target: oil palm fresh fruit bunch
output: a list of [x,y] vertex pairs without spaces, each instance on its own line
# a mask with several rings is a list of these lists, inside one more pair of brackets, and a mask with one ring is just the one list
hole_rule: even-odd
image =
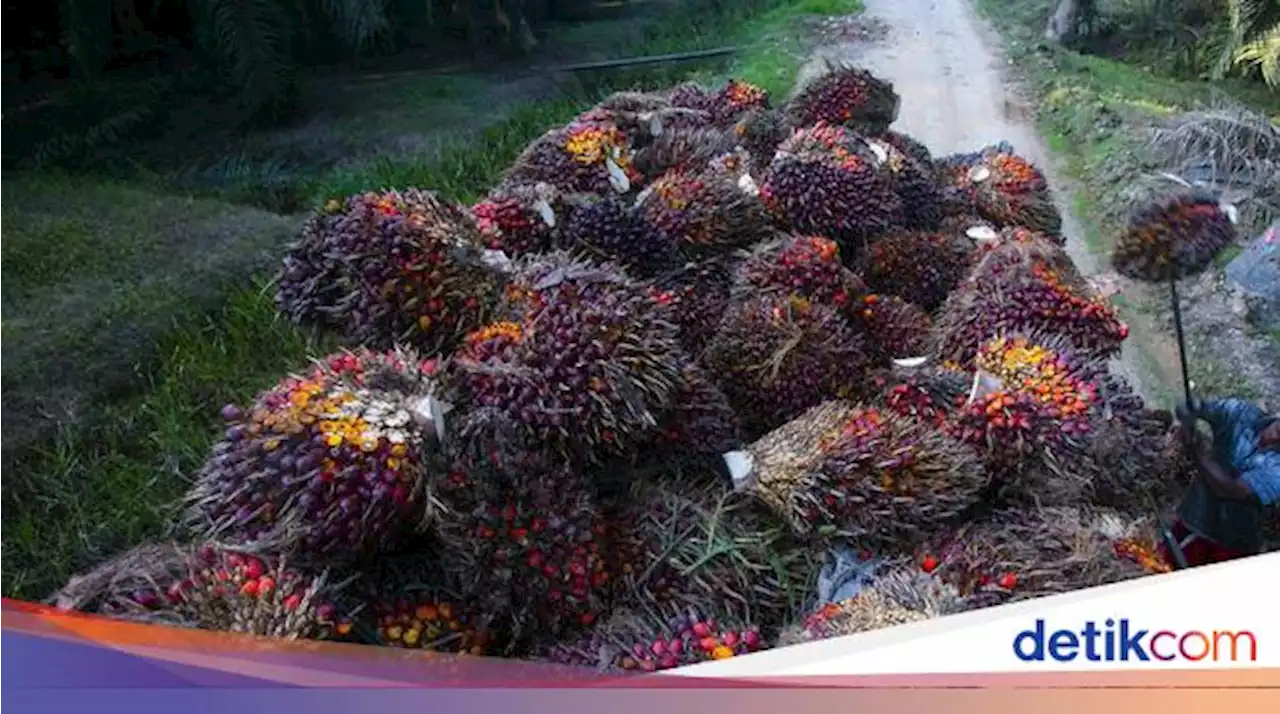
[[943,174],[951,179],[951,184],[968,194],[979,214],[1004,226],[1022,226],[1050,234],[1061,234],[1061,216],[1058,212],[1043,173],[1027,160],[1005,147],[995,146],[981,150],[976,161],[949,164]]
[[679,247],[678,238],[662,230],[643,212],[622,199],[614,196],[584,199],[576,206],[564,224],[562,240],[565,246],[585,250],[604,260],[616,261],[638,275],[649,275],[672,267],[676,260]]
[[872,375],[868,380],[866,391],[872,395],[872,403],[886,411],[939,427],[943,427],[951,416],[955,414],[965,405],[972,381],[971,375],[943,366],[922,366],[906,370],[885,370]]
[[[679,382],[685,354],[679,343],[677,327],[666,319],[668,311],[616,267],[579,260],[561,252],[523,260],[514,269],[501,312],[508,320],[492,323],[469,335],[452,359],[449,371],[449,402],[474,417],[518,435],[521,442],[529,441],[588,462],[627,452],[650,436]],[[475,433],[458,435],[463,441],[488,440]]]
[[619,112],[652,112],[671,107],[671,102],[659,92],[628,91],[619,91],[609,95],[596,104],[592,109]]
[[379,646],[478,655],[489,655],[495,639],[485,620],[468,611],[456,599],[429,592],[410,591],[395,594],[377,603],[373,611],[375,641]]
[[[1154,550],[1155,536],[1151,523],[1105,509],[1086,507],[1003,509],[983,520],[969,523],[919,549],[917,560],[924,570],[954,585],[965,596],[983,606],[1021,600],[1123,581],[1153,573],[1147,565],[1130,556],[1129,551]],[[1150,563],[1158,573],[1161,563]]]
[[494,628],[509,635],[508,654],[545,637],[555,637],[592,625],[605,610],[614,576],[609,565],[605,523],[587,478],[571,465],[553,458],[531,459],[527,469],[515,474],[486,469],[452,469],[440,492],[441,508],[439,534],[442,544],[440,567],[459,583],[460,595],[478,611],[495,614]]
[[603,112],[559,128],[550,130],[534,141],[520,154],[503,176],[500,186],[547,183],[566,193],[593,193],[602,195],[628,192],[640,176],[633,163],[633,148],[630,137],[613,121],[611,113]]
[[699,171],[705,168],[717,157],[733,149],[735,142],[732,135],[710,126],[685,127],[677,126],[664,129],[646,145],[637,149],[634,165],[641,174],[646,185],[669,171]]
[[329,582],[327,574],[313,575],[287,566],[281,559],[204,544],[198,547],[142,545],[73,580],[53,598],[59,609],[87,611],[140,622],[294,639],[326,639],[349,635],[354,611],[341,595],[342,585]]
[[[853,538],[886,552],[916,543],[975,504],[991,481],[974,451],[930,424],[871,407],[859,407],[828,424],[818,444],[816,458],[802,471],[783,461],[780,469],[762,457],[754,457],[756,472],[750,490],[786,518],[796,532]],[[747,449],[755,455],[755,444]]]
[[896,359],[915,358],[926,353],[932,328],[932,321],[928,314],[919,307],[899,297],[868,294],[863,297],[856,314],[864,333],[868,352],[874,363],[884,364]]
[[740,79],[732,78],[713,96],[711,108],[713,119],[718,126],[725,128],[733,127],[747,112],[771,109],[769,92],[763,88]]
[[711,607],[743,617],[767,630],[778,628],[800,603],[817,567],[808,548],[791,538],[785,525],[749,496],[735,493],[709,466],[681,466],[649,479],[634,479],[631,487],[607,503],[606,511],[619,572],[615,603],[621,608],[646,609],[670,605]]
[[824,72],[816,74],[797,87],[787,105],[787,112],[794,125],[805,126],[823,122],[851,127],[861,132],[881,134],[897,119],[901,100],[891,84],[860,68],[836,63],[828,63]]
[[667,311],[668,318],[678,326],[680,342],[691,356],[699,357],[718,329],[720,322],[730,303],[731,286],[733,281],[734,261],[725,256],[712,259],[690,262],[655,279],[650,288],[652,299]]
[[757,173],[763,171],[770,164],[778,147],[790,134],[790,129],[782,112],[775,109],[752,109],[743,114],[730,130],[730,135],[748,154],[751,171]]
[[557,228],[568,212],[563,199],[553,187],[545,183],[532,185],[514,185],[492,191],[482,200],[471,206],[470,212],[487,249],[502,251],[513,258],[530,253],[547,251],[553,247]]
[[666,97],[672,106],[703,111],[707,110],[713,100],[713,92],[694,82],[685,82],[675,86],[668,91]]
[[934,168],[935,161],[929,149],[921,142],[906,134],[892,130],[888,130],[881,133],[876,133],[874,137],[892,146],[915,162],[928,173],[931,178],[936,178],[936,172]]
[[885,156],[860,136],[845,128],[829,124],[818,124],[799,129],[783,142],[761,178],[760,199],[781,224],[798,233],[827,236],[839,242],[849,260],[860,245],[853,242],[866,240],[901,224],[905,207],[894,188],[893,178],[885,164]]
[[938,578],[931,577],[910,566],[899,566],[875,575],[872,581],[852,598],[836,603],[824,603],[779,636],[778,647],[846,636],[893,626],[926,620],[965,611],[971,606],[954,586]]
[[221,412],[227,428],[185,498],[184,526],[202,539],[269,545],[273,551],[330,557],[377,552],[426,522],[430,471],[427,458],[438,433],[437,361],[421,359],[407,349],[384,353],[361,350],[334,354],[320,360],[310,372],[286,378],[243,408],[228,404]]
[[553,645],[542,652],[543,658],[562,664],[591,667],[603,672],[652,672],[729,658],[766,649],[766,644],[758,629],[723,614],[709,614],[712,610],[686,606],[661,609],[655,612],[618,611],[589,634]]
[[288,249],[278,280],[276,302],[279,311],[296,323],[316,325],[336,331],[346,343],[379,349],[407,343],[428,352],[450,349],[462,335],[481,323],[499,286],[499,274],[484,263],[484,243],[469,215],[422,190],[360,194],[341,201],[330,201],[304,225],[300,239]]
[[838,244],[828,239],[815,236],[782,236],[771,241],[757,245],[739,266],[735,278],[734,295],[738,300],[761,294],[786,294],[799,296],[816,303],[851,310],[868,291],[860,278],[842,264]]
[[903,223],[905,227],[922,230],[934,230],[944,216],[943,198],[940,185],[930,163],[922,163],[892,142],[874,136],[867,140],[878,146],[887,156],[886,164],[893,179],[895,190],[905,206],[910,208],[903,213]]
[[928,311],[936,310],[963,279],[970,265],[973,251],[971,242],[943,233],[921,232],[897,232],[882,237],[870,244],[859,262],[863,267],[862,274],[870,289],[878,293],[895,295]]
[[717,456],[742,445],[737,416],[724,393],[706,370],[695,360],[686,358],[681,369],[679,380],[672,397],[672,403],[662,415],[655,431],[656,441],[654,445],[667,459],[681,452]]
[[1126,229],[1117,240],[1111,259],[1114,269],[1127,277],[1150,282],[1167,282],[1199,273],[1211,263],[1214,257],[1235,240],[1234,209],[1202,191],[1176,196],[1145,206],[1133,214]]
[[831,396],[850,394],[859,380],[861,369],[867,362],[862,337],[841,309],[794,296],[764,295],[731,306],[703,356],[703,362],[718,378],[731,404],[739,413],[746,437],[752,438],[778,426]]
[[1090,480],[1090,493],[1092,500],[1101,505],[1137,515],[1149,512],[1152,502],[1161,507],[1169,507],[1176,503],[1195,477],[1196,468],[1173,430],[1167,414],[1144,409],[1137,418],[1113,419],[1097,418],[1088,445],[1089,462],[1086,467]]
[[709,166],[700,170],[671,170],[660,176],[647,186],[637,199],[637,210],[667,240],[677,245],[686,256],[695,257],[709,253],[724,252],[752,244],[765,235],[769,227],[769,217],[757,196],[740,186],[733,175],[713,169]]

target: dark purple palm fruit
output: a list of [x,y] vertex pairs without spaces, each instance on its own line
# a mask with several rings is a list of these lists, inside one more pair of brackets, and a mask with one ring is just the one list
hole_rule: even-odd
[[1126,230],[1117,241],[1111,259],[1112,266],[1122,275],[1150,282],[1167,282],[1199,273],[1208,266],[1216,255],[1235,240],[1234,208],[1203,192],[1175,196],[1144,207],[1133,215]]
[[449,366],[450,400],[464,413],[492,412],[486,423],[498,424],[543,446],[593,461],[626,452],[648,437],[678,384],[684,353],[679,343],[677,327],[666,319],[669,311],[655,302],[644,288],[615,267],[578,260],[561,252],[521,260],[508,285],[505,307],[499,310],[509,321],[494,323],[468,336]]
[[740,185],[735,174],[717,171],[708,167],[698,171],[671,170],[656,179],[637,197],[637,208],[661,233],[677,243],[684,254],[695,257],[709,253],[721,253],[750,245],[764,236],[769,229],[769,217],[751,185]]
[[279,310],[296,323],[318,325],[336,330],[348,344],[380,349],[406,343],[429,352],[451,349],[460,336],[480,325],[499,287],[499,275],[484,262],[483,241],[470,217],[458,207],[447,205],[428,192],[410,190],[364,194],[330,202],[304,226],[300,240],[290,248],[278,279],[276,301]]
[[821,124],[798,130],[782,144],[762,178],[760,198],[778,221],[797,233],[823,235],[839,242],[848,259],[861,247],[864,241],[901,224],[905,207],[895,190],[884,152],[843,127]]
[[860,308],[856,313],[862,326],[869,355],[875,363],[886,364],[895,359],[912,359],[927,354],[929,337],[932,329],[932,320],[923,309],[899,297],[870,294],[862,298]]
[[653,300],[667,311],[670,320],[678,326],[680,342],[689,355],[698,358],[718,329],[722,317],[729,306],[731,285],[735,261],[726,256],[686,264],[655,279],[649,288]]
[[656,439],[655,448],[661,451],[665,460],[674,454],[717,455],[740,447],[742,442],[735,413],[723,392],[708,372],[691,358],[684,363],[672,403],[663,414],[655,431]]
[[973,379],[972,375],[954,368],[921,364],[914,367],[880,371],[869,377],[866,389],[871,395],[871,403],[878,408],[941,428],[964,406],[972,387]]
[[929,232],[899,232],[887,235],[870,244],[860,259],[863,277],[870,289],[881,294],[894,295],[917,305],[927,311],[936,310],[965,277],[975,251],[971,241],[946,234]]
[[482,200],[471,206],[470,211],[486,247],[491,250],[499,250],[513,258],[529,253],[542,252],[552,249],[556,232],[567,212],[563,197],[548,183],[524,186],[510,186],[492,191]]
[[795,603],[804,599],[818,563],[810,548],[790,537],[787,527],[750,496],[734,493],[729,484],[709,466],[689,463],[671,466],[651,479],[634,479],[629,489],[604,502],[618,575],[614,607],[648,609],[674,605],[706,607],[714,604],[723,611],[743,616],[769,630],[783,624]]
[[813,467],[800,469],[757,458],[749,489],[787,519],[796,533],[853,538],[869,545],[880,554],[911,547],[976,504],[991,481],[976,453],[964,444],[938,430],[932,424],[869,407],[863,407],[829,426]]
[[757,294],[780,293],[799,296],[819,304],[832,306],[851,312],[868,291],[861,279],[842,264],[839,248],[834,241],[814,236],[786,236],[756,247],[738,268],[735,278],[734,298],[745,299]]
[[751,173],[762,173],[770,164],[779,146],[790,135],[790,128],[780,110],[770,109],[753,109],[746,112],[734,125],[731,130],[732,135],[740,146],[748,153]]
[[475,609],[497,615],[496,627],[509,635],[511,650],[527,646],[534,638],[559,636],[591,626],[604,611],[613,581],[607,558],[606,526],[589,484],[578,469],[552,458],[531,458],[528,469],[514,475],[485,470],[454,470],[440,492],[442,507],[438,532],[442,542],[442,568],[459,581],[462,597]]
[[599,672],[616,674],[655,672],[752,653],[768,648],[758,628],[723,614],[710,614],[711,608],[673,607],[656,612],[620,611],[613,614],[589,634],[551,644],[539,650],[540,658],[565,665],[594,668]]
[[812,406],[832,396],[850,394],[861,378],[861,371],[867,362],[860,333],[851,323],[845,311],[833,306],[812,302],[799,296],[765,295],[731,305],[702,359],[704,363],[717,376],[731,404],[739,413],[746,437],[751,438],[778,426]]
[[870,142],[877,143],[888,158],[886,164],[893,179],[895,190],[906,207],[903,216],[904,227],[930,230],[936,228],[943,216],[941,187],[937,180],[931,165],[921,163],[892,143],[879,138],[869,138]]
[[584,199],[576,203],[562,230],[561,241],[566,248],[585,250],[604,260],[616,261],[639,276],[649,276],[673,267],[677,258],[678,244],[677,238],[658,228],[643,211],[618,197],[607,196],[597,199]]
[[709,111],[713,100],[713,93],[697,84],[692,82],[687,82],[674,86],[665,96],[672,106],[682,108],[703,111]]
[[427,515],[428,445],[437,438],[442,406],[436,399],[435,375],[438,364],[403,350],[383,354],[362,350],[335,354],[324,359],[308,374],[290,377],[258,396],[249,408],[224,407],[222,415],[228,427],[186,495],[185,525],[194,533],[207,540],[259,543],[279,551],[329,557],[374,553],[389,546],[406,533],[422,526]]
[[882,135],[897,118],[901,101],[891,84],[860,68],[836,63],[828,63],[824,72],[811,76],[798,87],[787,105],[787,112],[794,126],[806,126],[822,122],[847,126],[861,132]]
[[627,193],[640,176],[633,163],[633,150],[631,139],[612,119],[611,112],[597,111],[590,116],[582,117],[565,127],[551,130],[532,142],[517,158],[503,176],[500,186],[547,183],[566,193],[592,193],[596,194]]

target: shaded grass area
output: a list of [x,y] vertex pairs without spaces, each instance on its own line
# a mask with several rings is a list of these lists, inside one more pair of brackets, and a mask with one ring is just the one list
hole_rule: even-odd
[[[1245,105],[1272,117],[1280,116],[1280,95],[1258,84],[1240,80],[1198,81],[1166,76],[1148,69],[1161,64],[1144,55],[1143,66],[1046,46],[1040,38],[1046,21],[1056,3],[1052,0],[977,0],[977,6],[1005,38],[1006,52],[1038,100],[1038,130],[1074,180],[1072,206],[1083,227],[1088,250],[1104,260],[1140,195],[1133,189],[1162,168],[1155,161],[1149,146],[1149,130],[1167,118],[1185,112],[1227,105]],[[1173,333],[1164,322],[1168,308],[1167,290],[1137,286],[1127,298],[1115,300],[1123,319],[1150,332]],[[1200,393],[1256,396],[1252,387],[1232,365],[1197,351],[1193,343],[1194,380]],[[1135,329],[1132,340],[1140,352],[1137,356],[1152,375],[1176,375],[1177,364],[1158,364],[1170,356]],[[1166,404],[1181,396],[1181,383],[1147,384],[1150,396]],[[1239,253],[1238,249],[1219,257],[1220,266]]]
[[[217,436],[218,410],[226,402],[242,402],[333,346],[294,328],[276,316],[270,288],[260,276],[253,288],[219,286],[203,301],[188,293],[193,264],[224,259],[230,285],[274,264],[285,235],[296,230],[297,220],[207,201],[160,197],[137,189],[84,179],[27,178],[5,182],[5,358],[16,340],[22,356],[5,360],[5,417],[10,405],[10,369],[31,370],[28,385],[53,392],[53,376],[34,365],[35,355],[59,353],[80,377],[93,371],[102,337],[91,343],[79,327],[64,330],[48,306],[59,294],[78,294],[84,281],[108,280],[121,309],[105,311],[94,323],[102,331],[137,331],[136,357],[113,362],[131,365],[134,389],[111,390],[52,438],[5,458],[3,500],[7,531],[3,544],[3,588],[5,596],[41,599],[75,573],[118,550],[163,533],[170,506]],[[751,45],[740,57],[711,71],[666,68],[603,78],[579,78],[565,97],[521,104],[478,131],[442,141],[436,151],[388,153],[371,161],[330,167],[281,182],[283,192],[305,194],[305,204],[361,190],[415,186],[437,189],[450,200],[471,200],[483,192],[527,142],[611,90],[668,83],[692,76],[707,80],[728,72],[785,93],[802,59],[793,21],[800,15],[848,13],[859,8],[857,0],[760,0],[730,7],[723,16],[702,22],[683,46],[678,39],[679,17],[666,23],[673,28],[637,48],[658,53],[711,41]],[[263,191],[261,181],[245,180],[237,191]],[[209,195],[239,201],[225,186]],[[68,200],[83,208],[69,213],[59,202]],[[240,171],[252,180],[256,169],[247,164]],[[166,185],[159,172],[151,173],[155,185]],[[213,243],[225,257],[210,255]]]

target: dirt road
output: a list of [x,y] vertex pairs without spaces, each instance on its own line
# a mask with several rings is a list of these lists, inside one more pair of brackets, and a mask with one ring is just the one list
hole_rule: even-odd
[[[1010,142],[1015,149],[1046,171],[1062,214],[1070,255],[1085,275],[1096,276],[1106,257],[1092,254],[1083,238],[1083,229],[1069,208],[1068,193],[1032,123],[1034,116],[1032,108],[1012,93],[997,38],[965,0],[865,0],[866,10],[858,19],[867,32],[819,47],[801,74],[819,70],[826,59],[856,63],[893,82],[902,99],[897,128],[924,142],[935,155],[971,151],[1002,140]],[[1152,370],[1160,363],[1168,363],[1167,355],[1155,360],[1140,357],[1136,347],[1127,351],[1112,367],[1150,397],[1149,386],[1165,379]]]

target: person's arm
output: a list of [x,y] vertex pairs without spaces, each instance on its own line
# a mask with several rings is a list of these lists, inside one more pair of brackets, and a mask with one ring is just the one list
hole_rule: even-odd
[[1260,464],[1251,464],[1251,467],[1240,474],[1238,480],[1249,487],[1250,491],[1265,506],[1270,506],[1280,500],[1280,453],[1273,453],[1262,456]]
[[1201,442],[1194,451],[1197,464],[1211,490],[1218,496],[1233,500],[1244,500],[1255,495],[1250,483],[1238,478],[1229,465],[1220,463],[1214,456],[1211,450]]
[[1189,407],[1194,418],[1202,419],[1208,422],[1216,436],[1221,433],[1227,433],[1231,431],[1230,427],[1238,423],[1255,420],[1262,415],[1258,407],[1244,400],[1232,398],[1213,400],[1194,400]]

